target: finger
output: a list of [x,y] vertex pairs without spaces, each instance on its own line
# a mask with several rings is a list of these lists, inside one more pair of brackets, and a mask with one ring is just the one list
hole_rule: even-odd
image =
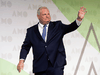
[[19,73],[20,71],[20,69],[16,69],[18,70]]
[[80,13],[84,12],[85,13],[88,11],[84,11],[87,9],[85,7],[83,10],[79,10]]
[[22,68],[20,68],[18,69],[19,73],[21,72]]
[[84,6],[81,8],[84,9]]
[[24,64],[22,64],[21,68],[23,71],[24,65]]
[[25,66],[22,66],[22,71],[24,67]]
[[86,13],[87,13],[87,11],[83,12]]
[[19,66],[17,66],[17,70],[19,71]]
[[79,9],[83,10],[84,6]]
[[19,74],[21,71],[21,69],[19,69]]
[[85,11],[86,9],[87,8],[82,9]]
[[21,72],[22,67],[21,66],[17,66],[18,73],[19,72]]
[[85,7],[84,9],[84,6],[80,8],[81,9],[79,10],[84,12],[86,9]]
[[80,11],[81,10],[84,8],[80,7]]

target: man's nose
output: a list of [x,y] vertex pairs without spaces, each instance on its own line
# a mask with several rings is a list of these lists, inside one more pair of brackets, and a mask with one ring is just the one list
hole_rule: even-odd
[[49,16],[50,15],[46,15],[47,19]]

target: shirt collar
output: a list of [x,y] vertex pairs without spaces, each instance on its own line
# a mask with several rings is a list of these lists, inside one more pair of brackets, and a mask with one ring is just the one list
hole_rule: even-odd
[[[39,26],[43,28],[44,25],[39,22]],[[50,23],[46,24],[48,28],[49,24]]]

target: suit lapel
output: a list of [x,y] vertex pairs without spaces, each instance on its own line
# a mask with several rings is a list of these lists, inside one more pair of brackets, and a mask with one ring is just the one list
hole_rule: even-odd
[[39,38],[44,42],[45,42],[40,33],[38,29],[38,24],[40,23],[38,23],[35,28],[35,30],[34,30],[36,34],[38,37]]
[[53,35],[53,30],[54,26],[52,22],[50,22],[49,25],[47,37],[47,41],[48,43],[53,36],[52,33]]

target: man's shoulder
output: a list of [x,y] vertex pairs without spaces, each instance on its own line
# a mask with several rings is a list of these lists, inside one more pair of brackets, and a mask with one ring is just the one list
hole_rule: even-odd
[[51,24],[55,26],[58,26],[62,24],[61,20],[56,20],[58,21],[50,21],[50,25]]
[[29,30],[36,28],[38,24],[36,24],[32,26],[28,28],[26,29]]
[[52,23],[61,23],[61,20],[56,20],[58,21],[49,21]]

